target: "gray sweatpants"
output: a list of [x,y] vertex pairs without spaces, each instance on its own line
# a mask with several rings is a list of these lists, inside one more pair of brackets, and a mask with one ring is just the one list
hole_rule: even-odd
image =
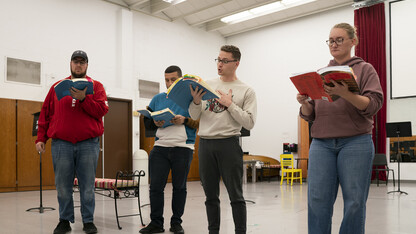
[[215,234],[219,233],[220,225],[220,203],[219,196],[220,190],[219,188],[220,178],[222,178],[228,193],[231,203],[233,218],[235,226],[235,234],[246,234],[247,211],[242,189],[243,171],[243,153],[239,143],[239,138],[236,136],[224,139],[204,139],[200,138],[198,156],[199,154],[199,168],[200,176],[206,198],[205,203],[208,221],[209,234]]

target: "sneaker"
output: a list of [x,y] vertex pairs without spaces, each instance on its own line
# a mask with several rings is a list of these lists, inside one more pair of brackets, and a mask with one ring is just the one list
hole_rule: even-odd
[[94,223],[90,222],[91,223],[84,223],[83,226],[83,231],[88,234],[93,234],[98,232],[96,226],[95,227]]
[[163,228],[153,224],[154,223],[150,223],[147,227],[143,228],[138,232],[141,233],[163,233],[165,230]]
[[68,220],[60,220],[60,221],[54,230],[53,234],[66,234],[66,233],[71,231],[71,229],[70,224]]
[[181,225],[182,224],[176,223],[175,223],[171,225],[170,231],[174,233],[175,234],[184,234],[184,230]]

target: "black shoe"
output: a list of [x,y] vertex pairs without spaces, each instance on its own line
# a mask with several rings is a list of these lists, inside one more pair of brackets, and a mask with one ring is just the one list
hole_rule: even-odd
[[71,231],[71,229],[69,221],[65,220],[60,220],[60,221],[54,230],[53,234],[66,234],[66,233]]
[[175,223],[171,225],[170,231],[174,233],[175,234],[184,234],[184,230],[181,225],[182,224],[176,223]]
[[141,233],[163,233],[165,230],[164,231],[163,227],[160,227],[151,223],[147,226],[148,227],[143,228],[138,232]]
[[96,226],[95,227],[94,223],[90,222],[91,223],[84,223],[83,231],[88,234],[93,234],[98,232]]

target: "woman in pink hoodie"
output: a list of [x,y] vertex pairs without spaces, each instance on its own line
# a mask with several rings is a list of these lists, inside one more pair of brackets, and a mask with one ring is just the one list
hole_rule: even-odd
[[339,186],[341,186],[344,202],[344,215],[339,233],[344,234],[348,233],[357,234],[365,232],[366,201],[368,196],[374,151],[374,146],[372,140],[372,131],[373,117],[383,105],[383,95],[378,76],[373,66],[362,59],[351,55],[352,48],[358,44],[358,40],[355,29],[347,23],[339,23],[332,28],[327,42],[330,52],[333,57],[328,66],[349,65],[356,76],[358,85],[360,89],[360,93],[353,93],[348,90],[348,85],[343,82],[339,84],[333,81],[334,87],[324,85],[324,89],[328,94],[341,96],[335,102],[329,102],[322,100],[316,100],[308,101],[308,96],[297,94],[297,100],[301,104],[300,115],[303,119],[313,123],[311,129],[312,142],[310,147],[309,156],[308,179],[308,229],[311,234],[317,233],[322,234],[331,233],[333,208],[337,195]]

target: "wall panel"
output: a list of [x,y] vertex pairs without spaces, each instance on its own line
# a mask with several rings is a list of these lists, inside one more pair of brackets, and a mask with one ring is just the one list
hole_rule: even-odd
[[1,108],[0,115],[0,176],[0,192],[15,191],[16,187],[16,118],[16,101],[7,99],[0,99],[0,104]]

